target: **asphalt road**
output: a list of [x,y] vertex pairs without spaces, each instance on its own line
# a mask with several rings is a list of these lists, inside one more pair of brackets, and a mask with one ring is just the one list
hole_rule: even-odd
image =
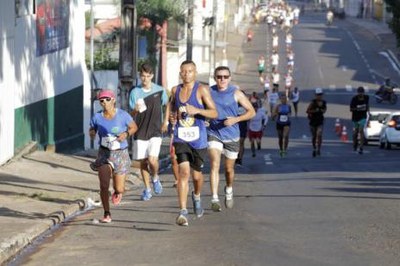
[[[362,85],[373,89],[378,78],[370,75],[379,69],[385,76],[392,73],[387,59],[379,54],[379,42],[369,34],[344,21],[339,21],[330,27],[325,26],[323,14],[302,17],[301,23],[294,29],[294,45],[296,57],[295,80],[301,91],[301,100],[298,118],[293,119],[288,156],[284,159],[279,157],[274,123],[270,122],[266,131],[262,148],[254,159],[247,149],[243,167],[237,167],[237,177],[234,189],[235,207],[231,210],[223,209],[221,213],[213,213],[209,208],[210,198],[209,182],[205,183],[203,197],[206,212],[203,218],[195,219],[191,211],[189,227],[180,227],[174,224],[178,213],[176,192],[172,185],[172,178],[169,170],[162,175],[165,192],[148,202],[142,202],[139,198],[141,188],[131,187],[120,206],[112,208],[113,224],[94,224],[92,219],[97,219],[103,214],[100,208],[92,210],[67,222],[18,259],[14,264],[41,265],[240,265],[400,265],[399,196],[400,177],[398,169],[399,149],[381,150],[377,145],[367,146],[363,155],[353,153],[351,144],[341,142],[334,132],[334,120],[340,117],[350,130],[348,105],[356,87]],[[312,158],[309,132],[305,113],[305,109],[315,87],[324,87],[328,109],[321,157]],[[267,33],[262,25],[257,27],[254,43],[244,51],[244,56],[255,61],[261,51],[267,53],[266,43]],[[257,89],[256,73],[245,67],[243,72],[236,74],[235,82],[242,82],[249,91]],[[379,105],[373,104],[373,109],[393,109],[399,106]],[[204,172],[207,181],[209,170],[207,166]]]

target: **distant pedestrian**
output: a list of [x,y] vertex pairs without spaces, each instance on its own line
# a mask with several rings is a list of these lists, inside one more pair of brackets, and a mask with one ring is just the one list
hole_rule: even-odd
[[281,92],[280,97],[280,98],[281,103],[274,107],[274,112],[272,116],[273,120],[277,121],[276,122],[276,127],[278,135],[278,139],[279,151],[281,157],[286,157],[289,141],[289,136],[291,123],[290,119],[291,111],[291,107],[287,102],[287,98],[285,94]]
[[139,70],[140,74],[141,84],[130,92],[129,104],[134,118],[138,126],[138,131],[134,134],[133,152],[132,156],[134,160],[140,161],[140,169],[145,187],[140,197],[144,201],[150,200],[152,196],[152,192],[150,184],[150,174],[155,195],[162,193],[162,185],[158,175],[159,167],[159,155],[162,142],[162,131],[165,130],[168,118],[163,116],[163,107],[168,103],[168,97],[164,88],[152,82],[154,75],[153,69],[149,64],[145,63],[141,65]]
[[263,77],[262,76],[265,70],[265,57],[262,55],[260,55],[257,62],[259,77]]
[[115,93],[111,90],[103,90],[98,94],[98,99],[103,110],[96,113],[91,119],[89,133],[91,139],[95,139],[96,133],[99,137],[99,148],[96,161],[91,165],[92,169],[97,170],[100,184],[100,197],[104,211],[104,215],[100,222],[104,223],[108,223],[112,222],[109,201],[109,193],[110,179],[113,180],[114,193],[112,195],[112,202],[117,206],[120,202],[124,191],[126,175],[130,172],[130,167],[131,163],[128,150],[128,144],[127,139],[139,129],[128,112],[115,107],[116,103]]
[[308,116],[311,134],[312,134],[312,142],[313,150],[312,155],[313,157],[320,156],[321,154],[322,137],[324,120],[324,115],[327,109],[327,105],[325,100],[323,100],[323,92],[321,88],[316,88],[315,93],[315,97],[310,103],[307,108],[306,112]]
[[270,113],[272,116],[275,106],[277,105],[279,98],[279,93],[277,91],[276,87],[274,86],[272,90],[272,91],[267,94],[268,98],[268,102],[270,107]]
[[254,117],[248,121],[248,130],[249,128],[248,134],[249,140],[251,145],[252,157],[256,157],[256,144],[257,146],[257,150],[261,150],[261,143],[264,131],[266,127],[268,121],[268,117],[266,114],[265,109],[260,106],[259,104],[255,103],[253,103],[253,108],[255,109],[256,113]]
[[363,87],[358,87],[357,91],[357,95],[352,98],[350,105],[350,111],[352,112],[353,132],[353,150],[357,152],[357,148],[359,154],[363,154],[364,136],[364,128],[366,121],[367,115],[369,112],[369,96],[365,95],[365,91]]
[[299,87],[295,87],[293,91],[291,92],[291,96],[290,98],[293,105],[294,110],[295,114],[295,117],[297,117],[298,113],[298,105],[300,98],[300,92],[298,88]]

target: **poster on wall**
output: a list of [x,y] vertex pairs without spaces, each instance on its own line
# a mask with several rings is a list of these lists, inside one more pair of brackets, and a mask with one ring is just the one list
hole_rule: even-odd
[[36,40],[37,46],[37,56],[39,56],[61,50],[67,48],[69,45],[69,30],[70,0],[36,0],[36,24],[37,36]]

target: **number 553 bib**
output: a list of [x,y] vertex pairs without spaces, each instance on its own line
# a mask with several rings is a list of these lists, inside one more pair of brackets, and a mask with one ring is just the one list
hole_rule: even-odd
[[193,126],[195,127],[179,127],[178,130],[178,135],[179,139],[181,139],[185,141],[190,142],[194,141],[200,138],[200,131],[198,126]]

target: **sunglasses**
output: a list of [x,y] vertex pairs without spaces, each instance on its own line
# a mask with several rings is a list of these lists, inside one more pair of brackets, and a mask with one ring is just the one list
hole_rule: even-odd
[[111,98],[103,98],[99,100],[101,104],[102,103],[103,103],[107,101],[108,102],[112,101],[111,100]]
[[227,75],[217,75],[216,78],[220,80],[225,79],[227,79],[231,76]]

